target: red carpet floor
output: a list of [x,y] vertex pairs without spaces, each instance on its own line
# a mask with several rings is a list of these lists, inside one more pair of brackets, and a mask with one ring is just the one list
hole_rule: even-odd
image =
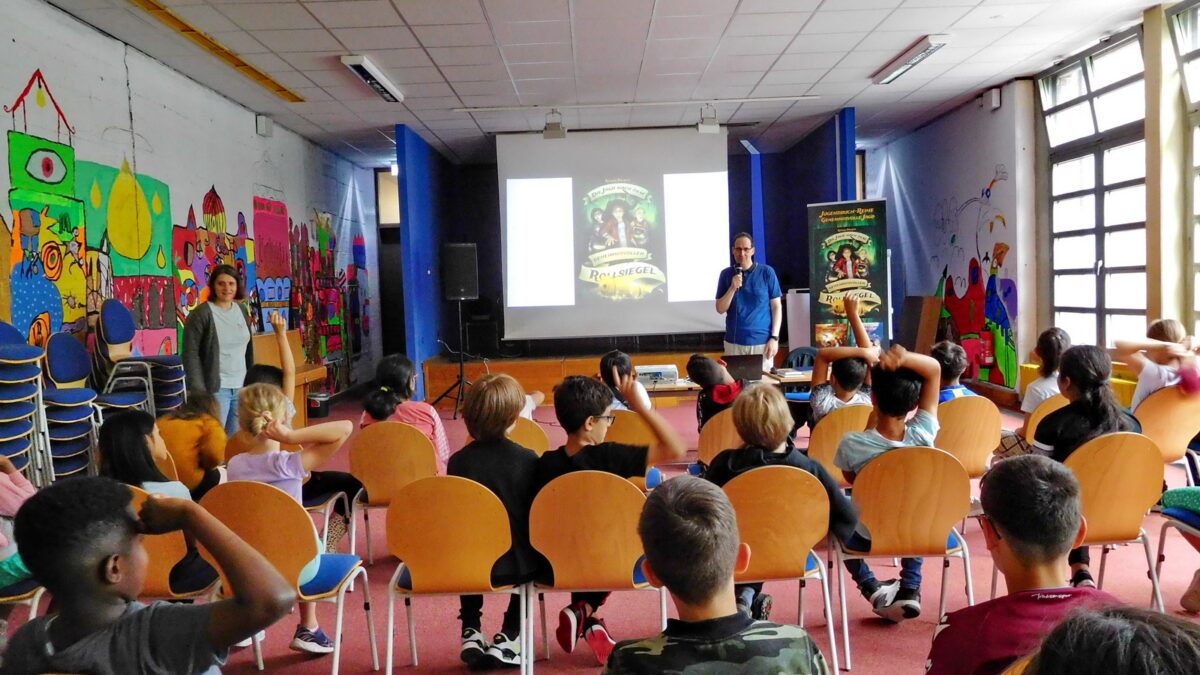
[[[923,615],[896,626],[874,616],[847,577],[854,673],[922,673],[937,619],[938,596],[943,570],[936,559],[925,563]],[[464,669],[458,658],[459,633],[457,598],[431,598],[414,601],[421,670],[428,672],[459,672]],[[600,613],[616,639],[651,635],[660,631],[657,594],[641,592],[615,593]],[[1142,548],[1126,545],[1110,554],[1104,590],[1133,605],[1148,606],[1151,592]],[[291,617],[270,628],[264,648],[267,672],[327,673],[332,665],[330,657],[313,658],[290,652],[287,647],[296,623]],[[386,553],[382,512],[372,512],[376,563],[368,569],[382,667],[386,643],[387,583],[398,561]],[[1178,601],[1200,562],[1198,554],[1177,535],[1169,535],[1162,584],[1168,611],[1179,613]],[[360,590],[348,596],[342,673],[367,673],[372,667]],[[987,599],[992,567],[977,524],[967,524],[966,538],[970,546],[976,599]],[[564,654],[551,639],[551,659],[536,662],[540,672],[599,671],[589,649],[581,642],[574,654]],[[805,625],[827,656],[829,647],[818,584],[810,582],[805,592]],[[795,622],[797,618],[797,583],[768,583],[765,591],[774,595],[773,621]],[[395,667],[402,671],[412,669],[402,602],[397,604]],[[695,447],[694,409],[688,405],[660,410]],[[956,559],[951,565],[948,606],[951,611],[966,605],[962,567]],[[507,599],[498,596],[485,600],[484,629],[488,635],[497,630]],[[256,673],[252,652],[248,649],[233,652],[225,673]],[[547,429],[555,447],[566,438],[555,421],[552,408],[542,407],[534,415]],[[461,420],[453,421],[443,414],[452,448],[461,447],[467,433]],[[567,602],[566,594],[547,595],[548,616],[552,633],[558,610]],[[335,407],[333,417],[357,419],[361,408],[349,401]],[[322,626],[332,635],[335,618],[335,606],[328,604],[319,609]],[[1144,523],[1156,552],[1161,518],[1150,514]],[[1184,484],[1183,469],[1173,466],[1167,469],[1167,482],[1175,487]],[[886,561],[873,566],[881,580],[899,575]],[[323,468],[346,470],[348,461],[344,450]],[[1006,416],[1006,424],[1016,427],[1015,417]],[[361,526],[359,553],[365,556]],[[14,627],[25,613],[14,612]],[[837,597],[832,598],[836,616]],[[1098,549],[1092,553],[1098,564]]]

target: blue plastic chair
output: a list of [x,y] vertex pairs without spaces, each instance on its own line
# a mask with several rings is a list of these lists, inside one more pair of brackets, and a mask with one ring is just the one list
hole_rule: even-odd
[[88,387],[88,380],[91,370],[88,349],[70,333],[60,332],[51,335],[47,343],[46,355],[47,377],[54,388],[47,388],[43,396],[49,403],[60,405],[82,405],[81,393],[61,390],[85,390],[91,393],[95,403],[104,408],[141,408],[154,415],[154,410],[149,390],[141,392],[129,391],[97,393]]
[[181,357],[177,355],[160,355],[132,356],[132,345],[137,329],[133,316],[127,307],[117,299],[110,299],[102,303],[97,323],[96,360],[95,367],[98,381],[102,375],[105,382],[102,390],[111,393],[120,382],[135,382],[141,384],[151,396],[155,397],[155,409],[173,409],[182,403],[184,373]]

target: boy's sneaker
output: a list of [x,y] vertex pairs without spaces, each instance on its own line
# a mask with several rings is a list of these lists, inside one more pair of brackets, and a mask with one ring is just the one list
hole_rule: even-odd
[[471,669],[481,669],[491,666],[489,655],[489,645],[479,630],[467,628],[462,631],[460,659]]
[[920,602],[920,593],[919,589],[900,587],[892,602],[881,609],[875,609],[876,614],[896,624],[905,619],[910,619],[918,617],[921,611]]
[[519,667],[521,663],[521,648],[519,635],[515,638],[509,638],[505,633],[497,633],[493,639],[493,643],[488,649],[487,653],[493,668],[514,667]]
[[289,646],[291,650],[316,654],[326,654],[334,652],[334,643],[324,633],[322,629],[318,627],[315,631],[307,629],[302,625],[298,625],[292,641]]
[[572,653],[579,638],[583,636],[584,618],[583,603],[575,603],[564,608],[560,611],[559,622],[555,635],[559,646],[567,653]]
[[1081,569],[1074,574],[1070,581],[1071,586],[1076,587],[1088,587],[1095,588],[1096,584],[1088,569]]
[[592,649],[599,665],[605,665],[616,643],[609,634],[603,620],[590,616],[585,622],[584,639]]
[[750,609],[751,616],[754,620],[767,621],[769,618],[773,603],[772,596],[768,594],[759,592],[755,597]]
[[873,608],[877,613],[885,607],[892,603],[899,589],[899,581],[894,579],[882,583],[875,581],[870,582],[859,587],[863,595],[871,604]]

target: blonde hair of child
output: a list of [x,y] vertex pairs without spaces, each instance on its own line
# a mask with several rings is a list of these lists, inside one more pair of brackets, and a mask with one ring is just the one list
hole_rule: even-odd
[[732,413],[734,424],[740,436],[747,445],[773,450],[785,441],[793,428],[794,422],[787,405],[786,399],[778,387],[765,384],[757,384],[743,391],[734,402]]
[[1186,332],[1181,322],[1175,319],[1160,319],[1151,323],[1147,329],[1147,337],[1151,339],[1158,340],[1163,342],[1180,343],[1186,338]]
[[286,397],[280,388],[270,384],[260,383],[247,386],[240,390],[238,401],[238,419],[240,428],[255,436],[261,434],[272,421],[277,420],[285,423],[287,414]]
[[486,375],[475,382],[467,392],[463,407],[463,417],[470,435],[477,440],[486,441],[498,440],[504,438],[507,429],[515,423],[525,403],[525,393],[518,381],[510,375],[500,373]]

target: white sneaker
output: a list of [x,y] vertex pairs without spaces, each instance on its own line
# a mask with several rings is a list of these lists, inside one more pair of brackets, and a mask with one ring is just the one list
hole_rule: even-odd
[[491,661],[489,654],[491,647],[479,630],[468,628],[463,630],[460,654],[460,659],[472,669],[479,669],[487,667]]
[[488,655],[493,662],[492,667],[519,667],[521,663],[521,648],[519,635],[515,638],[510,638],[503,633],[498,633],[494,636],[492,645],[488,650]]

